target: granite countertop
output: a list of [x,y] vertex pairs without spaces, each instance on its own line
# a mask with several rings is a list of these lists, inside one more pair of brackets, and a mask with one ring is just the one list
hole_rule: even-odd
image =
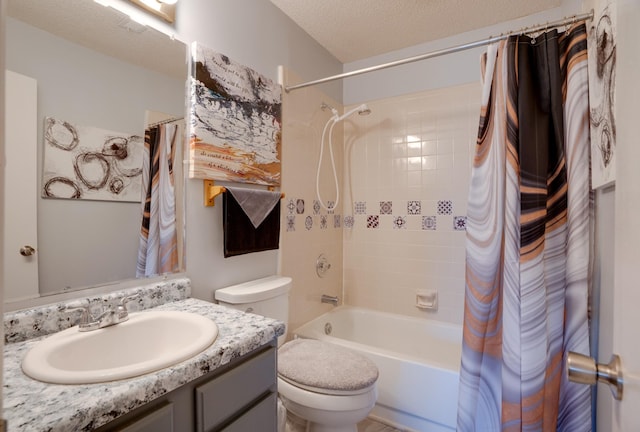
[[[209,348],[192,358],[168,368],[133,378],[104,383],[83,385],[61,385],[44,383],[30,378],[21,371],[21,362],[28,350],[45,336],[40,336],[4,345],[4,415],[10,431],[90,431],[195,379],[243,355],[269,343],[284,332],[284,323],[271,319],[243,312],[193,298],[184,298],[145,309],[173,311],[177,310],[195,313],[211,318],[219,328],[218,337]],[[65,310],[59,306],[53,309]]]

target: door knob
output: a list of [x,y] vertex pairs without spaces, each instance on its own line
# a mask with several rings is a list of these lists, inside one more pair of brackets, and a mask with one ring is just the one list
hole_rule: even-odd
[[36,251],[34,248],[28,245],[26,245],[21,248],[20,249],[20,255],[27,257],[30,256],[34,255]]
[[567,367],[568,377],[570,381],[583,384],[594,385],[599,381],[610,384],[613,395],[616,400],[622,400],[623,394],[623,379],[621,362],[619,356],[614,354],[608,364],[602,364],[596,363],[595,359],[575,352],[569,352],[567,359]]

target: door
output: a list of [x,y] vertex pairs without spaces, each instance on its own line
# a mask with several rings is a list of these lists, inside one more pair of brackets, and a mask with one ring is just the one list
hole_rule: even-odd
[[38,297],[37,213],[37,199],[38,195],[37,176],[37,83],[35,79],[6,70],[5,75],[5,152],[6,164],[4,168],[4,209],[3,213],[4,229],[3,254],[4,264],[3,281],[5,302]]
[[[624,392],[622,401],[613,403],[613,407],[611,431],[640,431],[640,279],[638,271],[640,267],[640,162],[640,136],[638,127],[640,123],[640,55],[638,25],[640,21],[640,3],[636,0],[617,0],[618,14],[616,105],[617,137],[615,209],[614,283],[613,352],[620,355],[623,370]],[[598,359],[607,363],[610,359]]]

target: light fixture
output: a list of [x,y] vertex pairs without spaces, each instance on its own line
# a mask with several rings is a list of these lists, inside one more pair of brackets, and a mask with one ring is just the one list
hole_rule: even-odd
[[175,11],[177,0],[128,0],[132,3],[161,18],[170,23],[173,23],[175,19]]

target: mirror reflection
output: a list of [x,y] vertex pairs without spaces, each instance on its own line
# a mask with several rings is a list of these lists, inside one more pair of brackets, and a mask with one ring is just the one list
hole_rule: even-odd
[[[8,2],[6,30],[7,105],[7,162],[14,170],[7,170],[5,197],[5,233],[10,233],[5,242],[5,301],[12,301],[117,282],[123,280],[182,270],[183,232],[183,158],[186,64],[186,46],[150,28],[139,25],[117,11],[88,0],[12,0]],[[175,238],[171,241],[170,264],[136,263],[155,238],[141,243],[143,197],[147,181],[141,171],[144,154],[145,128],[151,124],[145,140],[155,142],[168,160],[165,174],[150,174],[163,178],[161,191],[175,206]],[[43,184],[52,178],[65,178],[68,172],[82,179],[84,192],[68,194],[76,189],[60,181],[54,182],[56,194],[43,192]],[[18,252],[25,246],[32,246],[36,252],[26,258]],[[58,153],[49,150],[61,143],[64,150]],[[154,217],[166,220],[165,209]],[[110,186],[111,190],[104,193],[96,190]],[[127,199],[120,191],[129,190]]]

